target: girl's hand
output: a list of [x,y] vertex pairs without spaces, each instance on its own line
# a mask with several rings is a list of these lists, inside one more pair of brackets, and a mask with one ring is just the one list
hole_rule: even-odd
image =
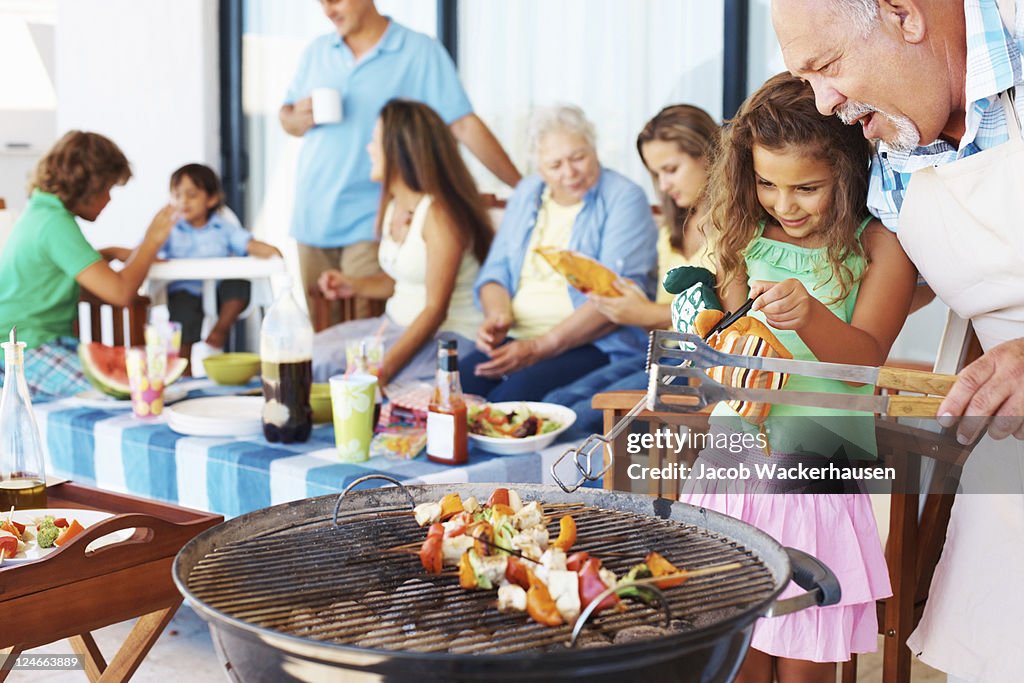
[[144,242],[149,242],[156,245],[161,246],[166,242],[171,230],[180,216],[179,211],[171,204],[167,204],[161,210],[156,213],[149,226],[143,239]]
[[330,300],[334,300],[350,298],[356,295],[356,289],[353,280],[338,270],[333,269],[322,272],[318,280],[318,286],[325,299]]
[[495,350],[506,338],[511,325],[511,317],[505,314],[500,313],[487,316],[478,330],[476,338],[476,347],[493,358]]
[[624,278],[620,278],[613,284],[622,294],[622,296],[614,297],[592,294],[588,297],[602,314],[612,322],[622,325],[637,325],[644,326],[646,322],[645,314],[647,306],[651,303],[641,288],[631,280]]
[[777,329],[788,330],[798,330],[810,324],[813,315],[820,302],[808,293],[804,286],[799,280],[791,278],[781,282],[755,281],[751,283],[749,297],[755,299],[752,311],[761,311],[769,324]]
[[493,379],[500,378],[531,365],[543,359],[536,340],[515,340],[493,350],[490,354],[491,359],[476,366],[474,373],[475,375]]

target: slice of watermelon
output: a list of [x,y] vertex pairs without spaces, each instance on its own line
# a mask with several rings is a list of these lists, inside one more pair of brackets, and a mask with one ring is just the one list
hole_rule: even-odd
[[[79,345],[79,356],[84,374],[95,387],[104,393],[119,399],[129,399],[130,392],[125,359],[126,347],[116,346],[108,346],[95,342]],[[178,358],[169,362],[164,381],[165,386],[172,384],[182,376],[189,362],[185,359]]]

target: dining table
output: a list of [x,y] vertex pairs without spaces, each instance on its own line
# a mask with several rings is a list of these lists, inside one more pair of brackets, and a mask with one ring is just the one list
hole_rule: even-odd
[[[203,437],[178,434],[168,426],[166,415],[150,418],[134,417],[127,401],[105,401],[76,396],[34,405],[36,418],[43,439],[47,471],[83,484],[232,517],[272,505],[341,491],[354,480],[369,474],[384,474],[406,483],[460,483],[465,482],[556,483],[549,468],[574,442],[557,442],[544,450],[514,455],[494,455],[471,445],[468,464],[455,466],[430,462],[422,455],[412,459],[391,459],[380,455],[358,463],[341,462],[338,458],[332,424],[315,425],[306,443],[269,443],[262,435]],[[186,399],[240,393],[253,393],[259,386],[223,387],[204,379],[180,382]],[[365,486],[387,485],[383,480],[373,480]],[[567,458],[562,465],[573,467]],[[601,486],[600,479],[589,485]]]

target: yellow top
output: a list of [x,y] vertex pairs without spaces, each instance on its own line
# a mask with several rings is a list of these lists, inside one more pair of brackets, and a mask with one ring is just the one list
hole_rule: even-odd
[[657,246],[659,274],[656,299],[656,303],[670,304],[675,296],[666,291],[662,284],[667,273],[674,268],[682,266],[701,266],[714,273],[716,269],[711,258],[709,246],[707,242],[698,253],[688,258],[681,253],[673,249],[670,243],[670,232],[666,223],[662,222],[659,225],[659,236]]
[[544,246],[567,249],[576,218],[583,206],[582,202],[567,206],[560,205],[551,198],[550,190],[545,189],[535,225],[530,237],[520,276],[518,291],[513,294],[512,310],[515,321],[508,335],[518,339],[531,339],[543,335],[574,312],[565,278],[551,267],[545,259],[534,251],[536,247]]

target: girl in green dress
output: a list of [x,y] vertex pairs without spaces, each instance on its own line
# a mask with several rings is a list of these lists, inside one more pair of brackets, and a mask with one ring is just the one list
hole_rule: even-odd
[[[895,236],[865,210],[871,148],[858,129],[817,111],[811,87],[785,73],[770,79],[746,101],[724,133],[720,152],[709,178],[709,207],[720,296],[726,310],[737,310],[749,297],[756,299],[750,314],[768,324],[796,359],[877,366],[883,363],[907,316],[917,275]],[[783,544],[814,554],[835,572],[843,589],[840,604],[759,621],[738,681],[835,681],[836,662],[848,660],[851,654],[876,650],[875,600],[891,595],[884,557],[868,496],[857,493],[794,493],[802,483],[754,479],[744,481],[686,482],[684,501],[723,512],[758,526]],[[840,454],[856,459],[875,456],[874,417],[850,412],[775,405],[761,428],[739,418],[726,404],[719,404],[712,416],[712,430],[766,434],[770,452],[755,447],[726,452],[705,450],[697,463],[715,467],[772,463],[784,467]],[[873,388],[791,375],[784,390],[862,393]]]

